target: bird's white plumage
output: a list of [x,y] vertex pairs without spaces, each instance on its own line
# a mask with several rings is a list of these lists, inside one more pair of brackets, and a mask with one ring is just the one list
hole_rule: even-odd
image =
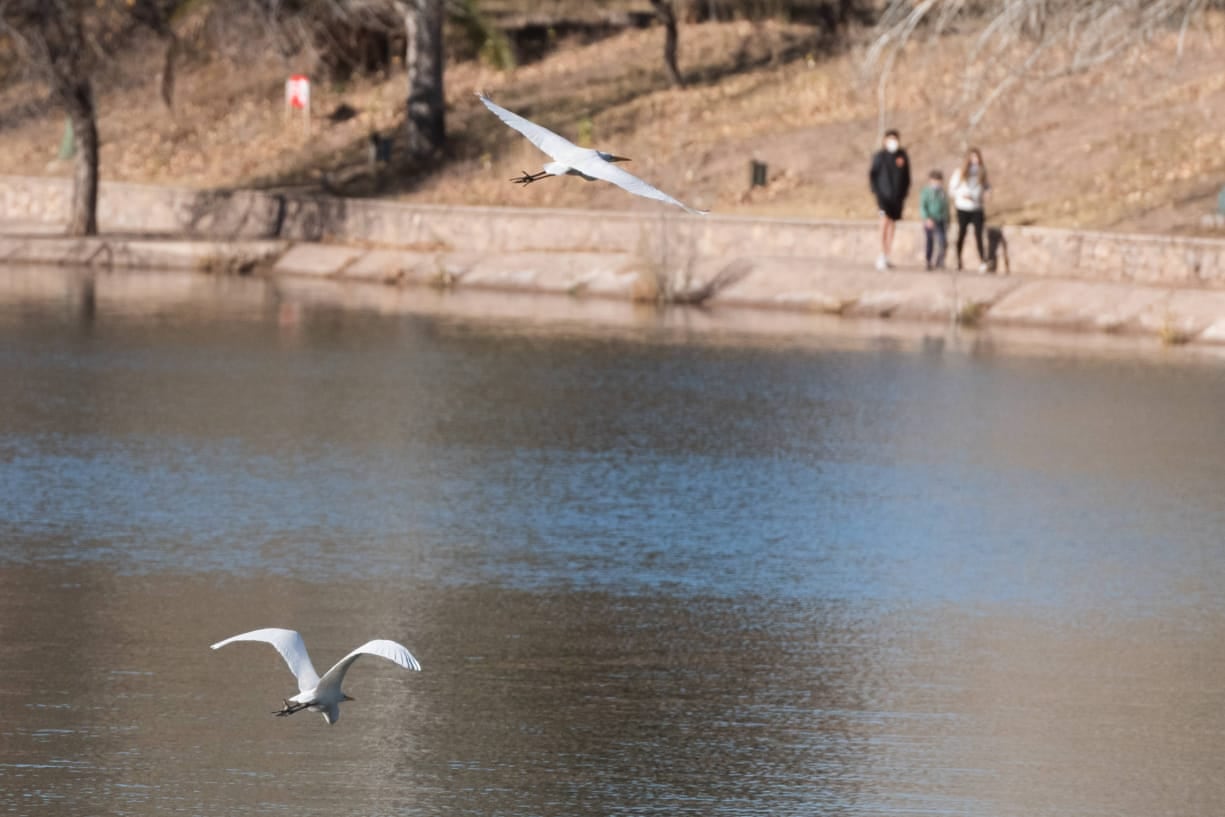
[[488,109],[501,119],[504,123],[524,136],[539,149],[556,160],[564,161],[561,157],[573,151],[581,151],[585,150],[550,130],[498,105],[483,94],[478,94],[478,97]]
[[598,158],[594,161],[585,163],[581,171],[585,175],[609,182],[635,195],[656,200],[679,207],[693,214],[704,215],[706,211],[694,209],[614,164]]
[[531,143],[554,159],[554,162],[545,164],[543,169],[551,175],[563,175],[570,173],[589,179],[597,179],[609,182],[633,194],[676,206],[696,215],[708,213],[689,206],[612,163],[599,151],[578,146],[544,127],[498,105],[483,94],[477,93],[478,97],[485,106],[507,125],[527,138]]
[[[407,648],[393,641],[382,639],[372,640],[355,649],[335,664],[320,678],[313,667],[301,637],[296,631],[279,628],[264,628],[237,635],[212,644],[211,649],[217,649],[236,641],[258,641],[272,644],[285,660],[298,681],[299,693],[286,700],[286,709],[277,714],[287,714],[301,708],[321,712],[328,723],[333,725],[339,718],[339,703],[349,699],[340,688],[349,667],[362,655],[372,655],[384,658],[406,669],[420,671],[420,664]],[[296,706],[290,708],[290,701]]]
[[339,661],[324,674],[317,684],[316,691],[322,694],[333,689],[338,691],[345,674],[354,661],[362,655],[374,655],[387,659],[408,670],[420,671],[420,665],[413,655],[402,645],[389,640],[376,639],[370,641],[354,650]]
[[298,681],[300,693],[314,689],[319,683],[320,679],[314,668],[300,634],[292,630],[280,628],[264,628],[229,637],[210,646],[215,650],[233,642],[244,641],[256,641],[269,643],[277,649]]

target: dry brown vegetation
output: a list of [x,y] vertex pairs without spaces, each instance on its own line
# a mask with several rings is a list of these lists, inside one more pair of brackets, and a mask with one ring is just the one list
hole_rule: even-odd
[[[285,74],[309,67],[270,57],[255,65],[189,56],[179,70],[174,114],[157,102],[156,50],[131,56],[130,80],[99,94],[102,178],[206,187],[297,187],[443,203],[600,208],[658,212],[659,206],[603,185],[553,178],[522,190],[506,180],[524,170],[538,169],[542,155],[482,109],[473,94],[477,90],[572,139],[583,139],[635,159],[629,169],[693,205],[724,213],[802,218],[870,218],[874,212],[866,187],[866,166],[878,134],[876,83],[860,71],[862,52],[854,49],[827,58],[805,26],[744,21],[682,26],[680,64],[690,85],[682,91],[669,87],[660,57],[662,29],[629,30],[592,44],[562,43],[545,59],[503,73],[475,61],[451,63],[447,71],[449,155],[423,172],[392,170],[375,179],[365,159],[370,130],[393,131],[400,119],[405,87],[402,76],[316,88],[311,133],[283,119],[282,92]],[[1225,19],[1209,16],[1188,33],[1179,59],[1174,29],[1123,60],[1050,82],[1022,86],[994,107],[973,136],[987,158],[996,190],[988,212],[995,222],[1167,232],[1197,232],[1225,179]],[[889,123],[901,129],[919,176],[935,166],[951,172],[965,135],[954,102],[964,67],[952,33],[948,48],[917,43],[894,68]],[[67,174],[70,168],[56,158],[64,116],[29,105],[44,93],[33,85],[12,82],[0,91],[0,173]],[[748,162],[755,158],[769,164],[769,185],[751,190]],[[356,117],[333,125],[326,116],[343,103],[358,111]]]

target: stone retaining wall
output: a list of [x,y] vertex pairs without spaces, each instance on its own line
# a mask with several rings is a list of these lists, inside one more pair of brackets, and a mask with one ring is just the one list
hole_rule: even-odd
[[[879,227],[870,221],[805,221],[712,215],[702,218],[662,209],[654,213],[419,205],[382,201],[244,191],[215,192],[111,182],[100,187],[99,218],[103,231],[175,234],[226,239],[276,238],[491,254],[527,252],[586,252],[633,253],[681,264],[699,258],[756,257],[827,258],[868,265],[875,258]],[[1121,234],[1026,227],[1004,227],[1010,272],[1031,277],[1065,278],[1195,288],[1225,288],[1225,240]],[[71,181],[61,178],[0,176],[0,220],[23,222],[61,222],[66,214]],[[913,220],[899,229],[895,257],[909,264],[921,254],[922,232]]]
[[497,290],[565,294],[581,300],[675,300],[717,291],[710,302],[722,308],[773,307],[775,313],[942,322],[985,328],[1012,326],[1072,329],[1155,337],[1164,343],[1225,345],[1225,285],[1220,285],[1221,242],[1028,229],[1007,231],[1012,275],[924,273],[915,258],[920,238],[912,222],[899,236],[899,270],[873,271],[877,226],[867,222],[807,222],[681,215],[423,206],[323,198],[297,198],[250,192],[220,194],[115,184],[101,190],[101,237],[73,238],[55,234],[69,189],[66,181],[0,178],[0,262],[52,264],[59,267],[140,268],[265,274],[280,281],[413,285],[369,288],[416,292]]

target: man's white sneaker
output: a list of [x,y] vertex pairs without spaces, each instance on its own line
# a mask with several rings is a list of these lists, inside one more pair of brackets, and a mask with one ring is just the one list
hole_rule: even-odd
[[889,267],[889,263],[887,257],[883,254],[881,254],[876,261],[875,267],[877,271],[881,271],[885,270]]

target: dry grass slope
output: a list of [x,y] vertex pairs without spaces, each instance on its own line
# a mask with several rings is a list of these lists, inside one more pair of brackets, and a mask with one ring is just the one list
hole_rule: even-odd
[[[490,116],[472,96],[476,89],[570,138],[583,139],[635,159],[628,169],[693,205],[724,213],[802,218],[868,218],[874,215],[864,179],[877,128],[875,86],[858,73],[858,52],[821,57],[810,30],[797,25],[735,22],[683,26],[680,61],[692,85],[683,91],[669,88],[660,63],[662,30],[631,30],[590,45],[566,45],[543,60],[504,74],[472,61],[448,66],[447,84],[451,154],[423,172],[373,179],[365,161],[368,133],[395,129],[405,89],[401,78],[315,88],[315,117],[309,135],[282,117],[282,83],[287,72],[305,68],[270,58],[258,66],[195,59],[179,71],[177,111],[170,115],[157,103],[154,79],[100,94],[103,178],[205,187],[276,186],[386,195],[421,202],[614,209],[660,212],[660,207],[604,185],[553,179],[522,189],[506,181],[515,173],[540,167],[541,154]],[[1145,53],[1093,72],[1025,88],[995,108],[973,139],[985,152],[996,186],[990,217],[1003,223],[1187,233],[1201,231],[1200,216],[1214,210],[1225,175],[1225,23],[1215,16],[1188,38],[1181,61],[1175,57],[1175,33],[1151,43]],[[962,66],[940,48],[909,53],[895,73],[891,122],[902,130],[918,172],[937,166],[951,172],[963,141],[953,101]],[[39,89],[18,85],[0,90],[0,173],[66,174],[69,168],[55,157],[63,126],[62,116],[4,117]],[[755,157],[771,168],[767,187],[750,189],[748,162]],[[357,117],[333,125],[325,116],[343,102],[359,111]]]

